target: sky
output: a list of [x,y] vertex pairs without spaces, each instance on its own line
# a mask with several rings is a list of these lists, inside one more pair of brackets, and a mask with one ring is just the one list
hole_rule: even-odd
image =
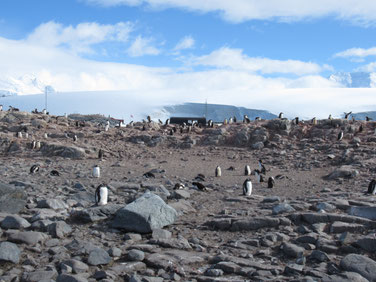
[[[40,92],[40,86],[50,85],[58,92],[122,90],[153,97],[153,93],[170,92],[168,98],[182,96],[181,102],[204,101],[210,97],[209,102],[220,103],[234,96],[233,104],[250,105],[262,96],[267,98],[256,105],[265,108],[272,102],[292,96],[308,105],[310,99],[316,100],[320,93],[333,94],[333,99],[327,103],[334,103],[343,86],[329,78],[332,74],[340,72],[376,72],[376,1],[366,0],[174,0],[0,0],[0,87],[12,89],[21,94],[31,94]],[[367,91],[366,100],[376,105],[376,95]],[[359,94],[355,91],[344,91],[347,100]],[[376,74],[372,74],[373,82],[372,87],[376,87]],[[300,95],[292,94],[296,89],[300,89]],[[311,89],[326,89],[324,92]],[[292,95],[279,94],[288,92]]]

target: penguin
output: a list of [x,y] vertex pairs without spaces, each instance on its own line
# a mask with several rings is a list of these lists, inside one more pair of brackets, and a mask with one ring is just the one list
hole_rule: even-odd
[[106,184],[101,184],[96,188],[95,195],[95,201],[97,206],[102,206],[107,204],[108,200],[108,188]]
[[142,131],[146,131],[146,129],[145,125],[143,125],[142,130]]
[[265,176],[266,172],[266,169],[263,163],[262,162],[261,158],[259,161],[260,174],[264,174]]
[[26,132],[25,134],[25,138],[28,139],[29,138],[29,134]]
[[275,181],[273,177],[269,177],[268,182],[268,188],[273,188],[275,184]]
[[317,125],[317,120],[315,116],[312,120],[312,124],[315,125]]
[[366,121],[371,121],[373,119],[367,116],[366,117]]
[[174,130],[172,129],[170,129],[169,134],[171,136],[175,135],[174,134]]
[[237,119],[235,115],[233,118],[233,122],[236,123],[237,121]]
[[17,136],[18,138],[22,138],[22,132],[20,131],[21,132],[17,132]]
[[40,141],[36,141],[35,149],[38,150],[41,148],[41,142]]
[[260,183],[264,182],[264,178],[261,174],[260,170],[256,169],[255,171],[254,169],[254,173],[256,177],[258,183]]
[[77,135],[74,135],[73,137],[73,141],[76,142],[78,139]]
[[159,119],[158,120],[159,124],[161,124],[162,126],[163,122]]
[[52,170],[50,173],[51,176],[60,176],[60,173],[56,170]]
[[205,175],[201,174],[198,174],[195,178],[194,180],[201,181],[205,181]]
[[260,121],[262,119],[259,117],[257,117],[256,116],[255,121]]
[[33,151],[36,147],[36,142],[34,139],[31,144],[31,148]]
[[360,133],[363,132],[364,129],[362,123],[359,128],[359,131]]
[[217,177],[221,177],[221,170],[220,166],[217,166],[215,170],[215,176]]
[[187,129],[187,133],[191,133],[192,129],[192,126],[190,125],[188,125]]
[[99,178],[100,176],[100,167],[97,165],[96,164],[93,168],[92,176],[95,178]]
[[246,165],[245,168],[245,176],[247,176],[251,175],[251,170],[249,165]]
[[295,117],[295,124],[298,125],[299,123],[299,117]]
[[151,118],[148,114],[147,119],[148,123],[152,122],[151,121]]
[[223,124],[226,125],[228,124],[228,120],[226,119],[225,118]]
[[244,123],[250,123],[250,120],[248,116],[246,115],[244,115],[243,122]]
[[246,179],[243,184],[243,195],[246,196],[251,196],[252,192],[252,183],[250,179]]
[[231,166],[226,170],[232,171],[236,170],[236,168],[232,166]]
[[30,169],[30,174],[33,174],[38,172],[40,168],[40,166],[38,165],[33,165]]
[[170,119],[166,119],[165,125],[169,125],[170,123]]
[[207,188],[202,183],[198,182],[193,182],[192,184],[198,188],[199,190],[203,191],[207,191]]
[[374,178],[369,184],[367,193],[370,194],[375,195],[376,193],[376,181]]
[[182,183],[176,183],[173,189],[176,190],[182,190],[186,188],[184,184]]
[[48,134],[46,133],[44,133],[44,138],[47,139],[48,138]]
[[213,128],[213,122],[210,118],[207,123],[209,128]]
[[347,113],[345,112],[344,111],[345,119],[348,119],[350,115],[351,113],[352,115],[352,111],[351,111]]
[[104,153],[102,149],[101,148],[98,152],[98,159],[102,160],[104,156]]
[[3,111],[3,105],[0,105],[0,111]]
[[229,124],[232,124],[233,122],[233,118],[231,116],[228,121]]
[[333,119],[331,114],[330,113],[328,119],[331,120]]
[[344,135],[343,131],[340,131],[337,138],[337,141],[341,141]]
[[278,118],[281,119],[284,117],[283,111],[282,113],[281,111]]

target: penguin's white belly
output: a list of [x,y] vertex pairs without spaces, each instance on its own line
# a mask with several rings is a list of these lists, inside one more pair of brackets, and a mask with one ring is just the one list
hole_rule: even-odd
[[245,194],[246,196],[250,196],[252,193],[252,184],[251,182],[247,182],[246,184],[245,191],[246,189]]
[[98,204],[99,205],[106,205],[108,201],[108,189],[104,187],[105,188],[100,188],[99,194],[100,198]]

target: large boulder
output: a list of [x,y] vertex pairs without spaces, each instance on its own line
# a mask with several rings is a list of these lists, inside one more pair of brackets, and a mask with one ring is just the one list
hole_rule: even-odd
[[162,228],[174,222],[177,216],[177,213],[175,209],[168,205],[158,196],[152,193],[146,193],[133,202],[118,210],[112,223],[112,227],[140,233],[149,233],[156,229]]
[[20,212],[25,206],[27,198],[27,194],[22,190],[24,189],[17,188],[7,185],[3,183],[0,183],[0,212],[8,213],[11,214],[15,214]]
[[359,175],[359,171],[350,166],[343,166],[341,167],[336,169],[328,175],[324,177],[329,180],[333,180],[341,178],[354,178],[358,176]]
[[50,157],[54,156],[58,156],[66,158],[78,159],[86,157],[85,156],[85,150],[81,148],[79,148],[75,146],[67,146],[59,144],[43,144],[43,145],[40,151],[41,151],[44,156]]
[[341,260],[340,265],[343,270],[358,273],[370,281],[376,281],[376,262],[373,260],[365,256],[361,255],[353,254],[349,254]]

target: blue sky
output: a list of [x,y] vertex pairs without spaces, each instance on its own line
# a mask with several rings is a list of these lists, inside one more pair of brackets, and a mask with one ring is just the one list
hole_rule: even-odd
[[[329,79],[330,75],[337,72],[376,71],[376,1],[366,0],[230,0],[48,0],[0,0],[0,75],[0,88],[16,89],[19,94],[31,94],[41,85],[51,85],[58,91],[115,90],[149,91],[156,90],[181,90],[221,92],[226,91],[248,90],[338,88],[343,87],[337,82]],[[31,86],[29,80],[35,76],[39,81]],[[372,86],[376,87],[376,76]]]

